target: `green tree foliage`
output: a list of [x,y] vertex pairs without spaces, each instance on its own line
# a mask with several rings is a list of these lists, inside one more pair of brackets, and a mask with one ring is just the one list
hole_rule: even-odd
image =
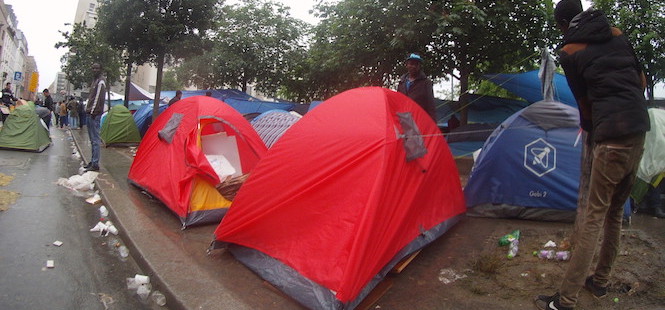
[[[317,13],[321,19],[320,23],[315,27],[308,59],[303,66],[303,74],[305,82],[311,89],[312,99],[324,99],[344,90],[362,86],[385,86],[395,80],[398,70],[402,69],[404,60],[409,52],[418,52],[422,54],[428,54],[427,44],[432,40],[431,34],[436,30],[434,16],[428,11],[432,1],[411,0],[342,0],[335,3],[323,3],[316,7]],[[424,65],[425,71],[435,78],[445,75],[436,67],[438,62],[427,60]]]
[[66,48],[70,51],[62,57],[62,70],[66,75],[66,79],[77,88],[83,88],[89,86],[94,77],[91,68],[93,63],[99,63],[102,67],[108,83],[111,84],[118,81],[120,76],[121,60],[120,53],[112,48],[102,40],[101,36],[95,29],[91,29],[82,24],[74,24],[71,32],[65,31],[60,32],[64,40],[55,44],[55,48]]
[[[437,15],[437,29],[430,47],[436,59],[440,59],[443,70],[450,73],[454,70],[459,71],[460,89],[463,95],[469,90],[469,78],[480,79],[482,74],[517,70],[533,69],[540,59],[539,50],[552,45],[559,34],[554,26],[552,2],[545,0],[479,1],[450,0],[446,1],[433,1],[432,12]],[[462,123],[466,123],[466,108],[462,112]],[[466,97],[461,96],[462,105],[466,105]]]
[[435,80],[457,72],[462,94],[468,90],[470,80],[480,80],[481,74],[512,70],[531,69],[539,62],[539,49],[551,46],[559,33],[554,27],[552,2],[547,0],[523,0],[501,1],[475,0],[342,0],[336,3],[318,5],[317,10],[322,22],[316,27],[308,61],[311,71],[306,76],[317,97],[323,98],[346,89],[367,85],[389,86],[394,83],[399,75],[405,72],[403,61],[409,52],[419,52],[425,57],[424,71]]
[[625,33],[634,47],[636,54],[642,65],[647,79],[647,95],[649,99],[653,99],[654,93],[654,84],[665,81],[665,37],[665,1],[659,0],[655,1],[651,0],[598,0],[594,2],[596,7],[607,13],[608,17],[613,23],[617,27]]
[[162,82],[162,88],[166,90],[180,90],[184,89],[184,83],[179,80],[176,71],[172,70],[169,70],[164,72],[164,76]]
[[186,61],[179,70],[181,76],[187,76],[189,81],[201,88],[233,87],[246,91],[249,84],[254,84],[257,89],[267,95],[275,95],[282,84],[290,78],[295,69],[295,64],[304,54],[302,39],[303,33],[307,28],[307,24],[290,16],[287,7],[269,0],[245,0],[238,4],[224,8],[224,18],[219,21],[217,32],[213,40],[214,47],[211,52]]
[[219,17],[219,0],[103,0],[99,10],[100,22],[108,39],[115,46],[124,48],[129,55],[130,61],[138,61],[148,59],[157,66],[157,76],[153,114],[156,119],[159,110],[158,106],[162,84],[162,73],[165,62],[186,58],[201,53],[205,47],[205,42],[214,23]]

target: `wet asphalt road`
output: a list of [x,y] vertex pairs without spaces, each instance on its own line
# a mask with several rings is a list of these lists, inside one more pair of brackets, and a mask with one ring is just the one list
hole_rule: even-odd
[[[122,258],[114,245],[123,243],[120,237],[111,235],[106,237],[88,231],[100,220],[99,205],[90,205],[85,200],[88,196],[77,196],[66,188],[55,183],[60,178],[67,178],[77,173],[81,161],[71,156],[74,151],[71,137],[66,130],[51,128],[52,145],[41,153],[0,150],[0,173],[14,177],[13,181],[0,189],[19,193],[20,197],[8,210],[0,212],[0,309],[152,309],[157,307],[152,302],[143,300],[133,291],[127,289],[126,278],[143,273],[131,258]],[[54,268],[46,268],[47,260],[54,260]],[[52,244],[56,241],[64,242],[60,247]]]

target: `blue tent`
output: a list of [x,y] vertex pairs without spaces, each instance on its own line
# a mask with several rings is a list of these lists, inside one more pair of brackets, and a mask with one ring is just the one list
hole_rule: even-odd
[[[492,82],[531,103],[535,103],[544,99],[541,81],[538,75],[539,70],[536,70],[527,72],[514,74],[503,73],[499,74],[490,74],[482,76],[486,79]],[[565,76],[554,72],[552,83],[554,87],[554,100],[558,101],[573,107],[577,107],[576,101],[569,87]]]
[[[148,104],[146,105],[142,105],[133,115],[136,124],[138,128],[142,137],[145,134],[152,122],[153,104]],[[159,104],[159,113],[161,114],[169,105],[163,104]]]
[[[574,221],[577,204],[582,143],[576,143],[579,130],[578,109],[553,101],[541,101],[521,110],[504,121],[487,139],[475,163],[464,191],[468,209],[467,215],[473,216],[515,218],[556,221]],[[631,214],[628,204],[626,204],[627,215]]]
[[298,121],[301,117],[283,110],[270,110],[255,117],[251,122],[252,126],[259,135],[267,147],[270,148],[292,125]]

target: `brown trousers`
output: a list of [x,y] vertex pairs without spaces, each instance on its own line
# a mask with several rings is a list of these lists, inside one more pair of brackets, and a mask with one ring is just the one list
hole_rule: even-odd
[[593,273],[595,283],[600,286],[606,286],[619,249],[623,212],[623,206],[629,195],[635,180],[637,170],[644,148],[644,133],[621,138],[609,140],[585,146],[580,185],[580,196],[578,200],[578,215],[576,219],[574,235],[572,239],[574,247],[573,253],[559,291],[561,305],[567,307],[574,307],[577,301],[579,291],[583,286],[587,276],[602,232],[602,242],[599,253],[599,258]]

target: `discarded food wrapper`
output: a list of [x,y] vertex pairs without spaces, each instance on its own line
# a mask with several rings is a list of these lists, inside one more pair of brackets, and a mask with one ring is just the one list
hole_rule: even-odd
[[439,281],[445,284],[449,284],[454,282],[459,279],[462,279],[467,277],[467,275],[463,273],[458,273],[453,270],[449,268],[445,269],[441,269],[439,272],[439,278],[438,276]]
[[90,232],[100,232],[100,235],[104,233],[107,229],[107,227],[104,223],[100,222],[98,222],[94,227],[90,229]]
[[103,204],[99,209],[101,217],[107,217],[109,214],[108,210]]
[[136,274],[134,278],[135,282],[139,285],[146,284],[150,283],[150,279],[149,276],[144,275]]
[[556,243],[554,241],[550,240],[548,242],[544,244],[545,249],[546,248],[551,247],[556,247]]
[[86,191],[94,189],[94,182],[99,173],[94,171],[89,171],[81,175],[74,175],[66,179],[61,177],[57,182],[58,185],[61,185],[75,191]]
[[91,204],[95,204],[101,201],[101,198],[99,194],[97,193],[94,194],[94,195],[86,199],[86,203],[87,202]]
[[105,235],[108,235],[108,233],[111,233],[115,235],[118,235],[118,231],[116,227],[113,225],[107,225],[107,234]]
[[46,267],[49,268],[54,268],[54,260],[47,260],[46,263]]
[[138,289],[139,284],[137,284],[134,278],[126,278],[127,289],[131,290],[135,290]]
[[53,242],[53,245],[60,247],[63,243],[62,241],[57,240]]
[[147,300],[150,294],[151,290],[151,284],[149,283],[145,283],[147,284],[142,284],[138,286],[137,291],[137,293],[142,300]]

